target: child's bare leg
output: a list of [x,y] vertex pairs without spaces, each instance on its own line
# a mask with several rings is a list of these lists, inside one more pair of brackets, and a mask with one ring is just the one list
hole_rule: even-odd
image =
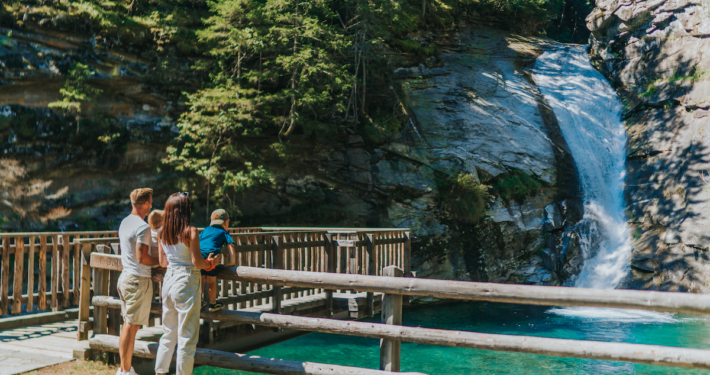
[[206,284],[207,276],[205,275],[201,275],[201,296],[203,299],[204,301],[205,297],[205,293],[206,289],[208,291],[209,289],[207,283]]
[[208,280],[209,292],[210,303],[213,304],[216,302],[217,287],[216,276],[208,276],[207,279]]

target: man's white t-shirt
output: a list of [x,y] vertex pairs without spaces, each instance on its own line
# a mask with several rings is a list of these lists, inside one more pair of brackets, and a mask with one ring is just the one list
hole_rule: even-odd
[[130,215],[123,219],[119,228],[119,236],[121,251],[121,257],[123,268],[123,273],[141,277],[151,277],[151,267],[144,265],[138,263],[137,254],[138,244],[144,244],[151,247],[151,231],[149,225],[141,218],[135,215]]

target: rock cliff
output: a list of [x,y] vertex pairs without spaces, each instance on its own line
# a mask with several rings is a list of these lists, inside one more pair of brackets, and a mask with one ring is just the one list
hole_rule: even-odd
[[592,31],[590,55],[597,66],[616,87],[626,106],[626,124],[629,138],[627,168],[628,172],[626,192],[628,216],[634,230],[635,251],[631,260],[632,270],[624,286],[637,288],[679,291],[710,292],[710,270],[707,266],[710,237],[708,233],[710,215],[707,206],[710,201],[710,139],[707,135],[710,116],[710,0],[652,0],[648,1],[612,0],[599,2],[587,19],[588,28]]
[[[412,34],[413,41],[436,44],[442,53],[420,65],[401,58],[394,72],[399,100],[413,119],[391,143],[374,144],[357,135],[341,136],[326,145],[296,136],[290,141],[294,157],[271,167],[278,183],[270,187],[261,187],[235,199],[241,213],[241,225],[281,224],[286,225],[374,226],[411,227],[414,235],[413,260],[417,276],[556,285],[580,271],[582,257],[571,227],[581,217],[575,169],[550,109],[525,70],[551,42],[537,38],[526,38],[471,25],[462,25],[448,32]],[[0,127],[4,156],[23,160],[33,177],[53,182],[53,187],[68,186],[68,194],[59,201],[73,213],[56,222],[60,229],[92,229],[115,226],[127,209],[127,192],[138,185],[155,187],[159,193],[156,202],[186,183],[160,165],[166,145],[175,137],[175,120],[183,109],[179,93],[193,83],[189,61],[175,58],[156,66],[154,61],[94,46],[90,38],[43,33],[39,30],[4,30],[0,32],[0,61],[2,65],[0,99]],[[118,146],[78,137],[71,119],[62,118],[45,108],[49,102],[59,99],[58,91],[70,66],[76,61],[87,64],[95,74],[90,84],[104,93],[87,111],[120,121]],[[442,181],[459,173],[471,174],[479,184],[490,186],[495,195],[487,201],[483,220],[467,224],[449,215],[440,203],[447,192]],[[517,180],[521,175],[536,187],[508,199],[494,189],[514,181],[518,190],[527,188]],[[195,212],[205,211],[198,191]]]

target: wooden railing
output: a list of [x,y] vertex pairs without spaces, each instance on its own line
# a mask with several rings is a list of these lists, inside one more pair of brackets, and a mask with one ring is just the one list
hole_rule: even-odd
[[[349,289],[384,294],[382,302],[382,316],[380,324],[277,314],[240,311],[201,312],[202,319],[272,327],[376,338],[380,339],[380,371],[400,371],[401,341],[417,343],[554,356],[630,362],[663,366],[710,369],[710,350],[651,345],[494,334],[401,326],[402,297],[410,295],[467,300],[517,303],[554,306],[580,306],[626,308],[681,313],[697,313],[710,314],[710,296],[697,294],[624,290],[599,290],[593,289],[404,278],[402,270],[394,266],[385,268],[383,276],[281,270],[242,266],[221,269],[218,279],[271,285],[278,287]],[[372,370],[337,366],[327,371],[308,363],[253,357],[198,348],[194,363],[239,370],[277,374],[288,373],[299,374],[378,373]],[[118,339],[98,332],[90,342],[91,349],[114,352],[118,351]],[[138,341],[136,345],[136,357],[155,358],[158,344]],[[120,308],[120,302],[114,298],[95,296],[93,305],[111,309]],[[91,267],[103,267],[117,258],[107,255],[93,254],[90,263]],[[151,309],[155,313],[160,313],[163,307],[156,302]]]
[[[395,265],[410,272],[411,240],[408,229],[389,229],[380,231],[370,228],[363,231],[355,228],[323,230],[319,228],[289,228],[284,231],[277,231],[278,228],[230,228],[235,244],[236,265],[267,269],[371,275],[380,275],[384,266]],[[282,301],[325,292],[327,311],[333,311],[333,291],[350,292],[350,288],[326,290],[317,286],[306,288],[284,288],[263,283],[219,279],[218,284],[218,301],[235,310],[270,304],[274,312],[281,312]],[[86,273],[82,273],[82,287],[79,317],[79,340],[85,340],[93,327],[90,323],[89,302],[92,289],[96,295],[107,295],[115,292],[120,264],[104,265],[114,272],[99,271],[92,277],[88,263],[89,257],[98,250],[112,254],[120,255],[116,238],[77,239],[86,257]],[[371,315],[374,309],[374,293],[368,293],[366,314]],[[228,262],[227,256],[223,256],[223,262]]]
[[[117,231],[0,233],[0,316],[46,311],[59,311],[79,304],[80,296],[75,290],[80,281],[80,258],[79,239],[93,239],[99,241],[88,241],[94,250],[98,244],[117,243]],[[279,236],[279,241],[284,244],[284,260],[280,267],[291,270],[323,271],[326,267],[323,263],[326,241],[325,234],[329,233],[335,242],[335,263],[331,265],[336,272],[349,273],[377,274],[384,264],[396,264],[409,270],[409,248],[404,229],[358,228],[314,228],[244,227],[228,229],[234,236],[238,249],[237,264],[270,268],[274,267],[272,246],[273,236]],[[271,288],[265,285],[237,283],[220,281],[220,297],[223,302],[247,307],[262,304],[269,295]],[[283,297],[287,299],[315,292],[313,290],[302,290]],[[369,264],[368,239],[373,242],[374,264]],[[351,243],[342,243],[352,239],[357,239]],[[302,246],[296,243],[307,242]]]
[[33,233],[0,233],[0,261],[0,315],[16,315],[27,312],[47,310],[57,311],[79,304],[79,294],[75,292],[75,286],[79,285],[80,254],[76,247],[76,240],[83,238],[97,238],[116,235],[116,231],[95,231],[91,232],[55,232]]

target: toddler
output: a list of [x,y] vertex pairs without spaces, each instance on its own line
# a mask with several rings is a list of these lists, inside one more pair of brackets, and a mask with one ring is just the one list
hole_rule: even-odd
[[[215,255],[221,254],[221,249],[226,243],[230,254],[230,261],[226,266],[233,266],[235,263],[235,253],[234,242],[227,230],[229,227],[229,217],[227,213],[224,209],[217,209],[211,214],[211,218],[210,226],[204,229],[199,235],[200,241],[200,248],[203,258],[207,259],[211,253]],[[208,272],[201,270],[203,285],[207,285],[209,298],[209,311],[212,312],[220,310],[224,308],[224,304],[216,302],[217,288],[217,282],[216,277],[220,268],[225,266],[219,265],[213,270]],[[207,306],[207,301],[202,301],[202,307]]]

